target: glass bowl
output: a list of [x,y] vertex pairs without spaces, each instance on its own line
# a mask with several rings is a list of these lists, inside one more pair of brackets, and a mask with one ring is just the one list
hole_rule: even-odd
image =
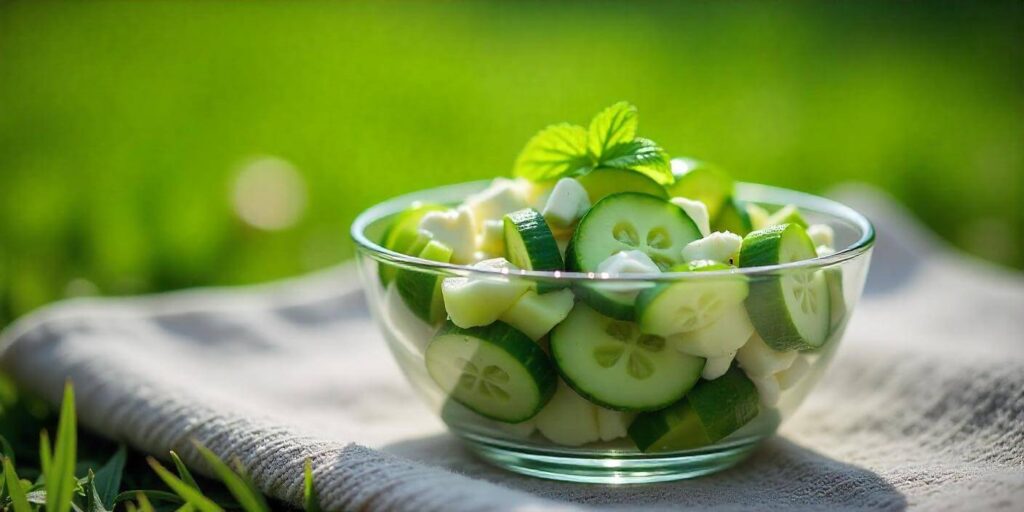
[[[441,263],[393,252],[378,244],[393,217],[417,202],[455,205],[474,192],[484,189],[489,182],[482,181],[442,187],[401,196],[374,206],[358,216],[350,230],[357,246],[357,260],[371,312],[400,368],[419,395],[474,452],[487,461],[514,472],[558,480],[601,483],[636,483],[684,479],[722,470],[742,460],[795,411],[830,363],[852,312],[862,292],[874,239],[874,231],[867,218],[848,207],[818,196],[757,184],[737,183],[736,199],[771,209],[790,204],[798,206],[809,223],[830,225],[835,232],[835,254],[781,265],[700,272],[615,275],[570,272],[504,271]],[[581,296],[594,290],[616,293],[681,282],[722,282],[744,278],[751,288],[770,287],[789,279],[803,279],[820,275],[827,281],[830,308],[826,341],[817,349],[770,353],[770,361],[781,360],[785,370],[760,369],[754,376],[755,364],[739,357],[731,369],[748,373],[757,390],[756,410],[747,412],[742,425],[723,436],[709,436],[707,440],[678,449],[640,450],[630,435],[623,436],[638,413],[613,411],[580,399],[558,376],[555,395],[547,405],[559,402],[557,412],[541,412],[529,420],[514,424],[488,419],[449,397],[451,388],[474,384],[496,400],[516,400],[514,385],[502,390],[509,375],[492,375],[494,381],[487,385],[487,369],[473,366],[474,353],[451,363],[466,372],[442,387],[431,377],[424,352],[445,321],[427,322],[412,311],[394,279],[381,277],[399,272],[439,279],[460,277],[508,284],[573,290],[577,308]],[[703,422],[702,431],[712,432],[708,424],[733,415],[726,412]],[[547,335],[536,341],[543,349],[539,357],[550,357]],[[710,411],[731,398],[711,395]],[[759,339],[756,328],[748,345]]]

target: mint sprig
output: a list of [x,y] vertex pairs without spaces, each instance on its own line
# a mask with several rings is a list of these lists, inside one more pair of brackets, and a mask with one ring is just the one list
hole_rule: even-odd
[[549,126],[530,139],[515,161],[514,175],[535,181],[543,181],[584,174],[597,167],[610,167],[631,170],[645,174],[661,184],[671,183],[673,178],[667,153],[651,140],[637,137],[638,117],[636,107],[626,102],[619,102],[603,110],[592,119],[588,128],[566,123]]

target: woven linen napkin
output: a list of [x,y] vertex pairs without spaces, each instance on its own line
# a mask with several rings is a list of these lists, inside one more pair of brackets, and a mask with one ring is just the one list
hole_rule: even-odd
[[159,456],[175,449],[192,467],[204,468],[190,441],[196,439],[224,457],[238,457],[264,492],[291,503],[301,503],[302,464],[311,458],[322,504],[329,511],[623,510],[874,509],[975,510],[1024,508],[1024,279],[951,252],[876,191],[849,186],[838,195],[869,214],[881,229],[868,287],[832,367],[796,415],[745,463],[719,474],[681,482],[622,486],[568,484],[519,476],[493,468],[474,458],[413,395],[371,322],[353,266],[347,265],[294,280],[257,287],[197,290],[134,298],[72,300],[47,307],[19,321],[0,337],[0,366],[27,388],[57,402],[65,378],[74,380],[81,423],[98,432]]

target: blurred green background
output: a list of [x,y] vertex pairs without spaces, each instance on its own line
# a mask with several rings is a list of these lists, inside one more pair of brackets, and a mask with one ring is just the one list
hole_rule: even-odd
[[818,191],[848,180],[872,182],[899,198],[944,238],[981,257],[1013,267],[1024,268],[1024,183],[1024,2],[971,2],[686,3],[414,2],[358,3],[0,2],[0,324],[48,301],[79,294],[129,294],[209,284],[246,283],[296,274],[333,264],[353,254],[346,228],[358,211],[388,196],[440,184],[509,173],[514,156],[531,134],[551,121],[583,122],[607,104],[626,98],[640,107],[641,131],[676,155],[691,155],[720,163],[740,178]]

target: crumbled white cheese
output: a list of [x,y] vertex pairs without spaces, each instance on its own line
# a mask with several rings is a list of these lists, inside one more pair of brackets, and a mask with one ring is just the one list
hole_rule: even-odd
[[806,232],[815,246],[825,246],[830,248],[834,246],[834,231],[831,226],[824,224],[813,224],[807,227]]
[[487,325],[493,323],[530,289],[531,284],[523,279],[509,278],[507,274],[518,268],[503,258],[496,258],[478,262],[472,266],[476,268],[502,271],[504,274],[486,274],[478,273],[468,277],[451,277],[443,279],[442,294],[446,311],[454,324],[463,328]]
[[818,257],[822,257],[829,256],[836,252],[830,247],[822,245],[816,246],[816,253]]
[[527,207],[526,191],[518,181],[505,178],[496,178],[487,189],[467,197],[464,204],[471,212],[477,225],[482,226],[487,220],[501,220],[504,215]]
[[611,275],[633,273],[656,273],[661,272],[659,268],[647,254],[639,250],[630,250],[617,252],[600,263],[597,268],[598,273]]
[[504,237],[504,225],[502,220],[485,220],[481,230],[477,238],[477,249],[487,254],[494,255],[499,255],[504,254],[505,250]]
[[788,369],[776,374],[780,389],[785,390],[792,387],[810,371],[810,365],[807,356],[799,356]]
[[710,232],[710,220],[707,207],[703,202],[682,197],[673,197],[671,202],[683,209],[686,214],[692,219],[697,226],[702,236],[708,236]]
[[751,378],[771,376],[781,371],[787,370],[799,354],[795,351],[778,352],[769,347],[759,335],[754,335],[738,352],[736,358],[739,364]]
[[780,399],[781,391],[778,381],[774,375],[770,375],[765,377],[751,378],[752,383],[754,384],[758,391],[761,404],[768,408],[774,408]]
[[590,207],[589,197],[585,189],[577,180],[570,178],[562,178],[556,184],[546,202],[542,214],[547,222],[554,228],[566,228],[572,226],[577,220],[583,216]]
[[725,374],[729,368],[736,355],[735,351],[725,356],[707,358],[702,374],[702,378],[706,380],[713,380]]
[[458,264],[465,264],[473,261],[476,248],[476,232],[475,225],[472,215],[468,209],[462,207],[455,209],[428,212],[420,221],[419,229],[425,232],[433,239],[452,249],[452,262]]
[[735,265],[742,243],[742,238],[729,231],[712,233],[702,238],[689,243],[682,250],[683,259],[689,262],[700,260],[711,260]]

